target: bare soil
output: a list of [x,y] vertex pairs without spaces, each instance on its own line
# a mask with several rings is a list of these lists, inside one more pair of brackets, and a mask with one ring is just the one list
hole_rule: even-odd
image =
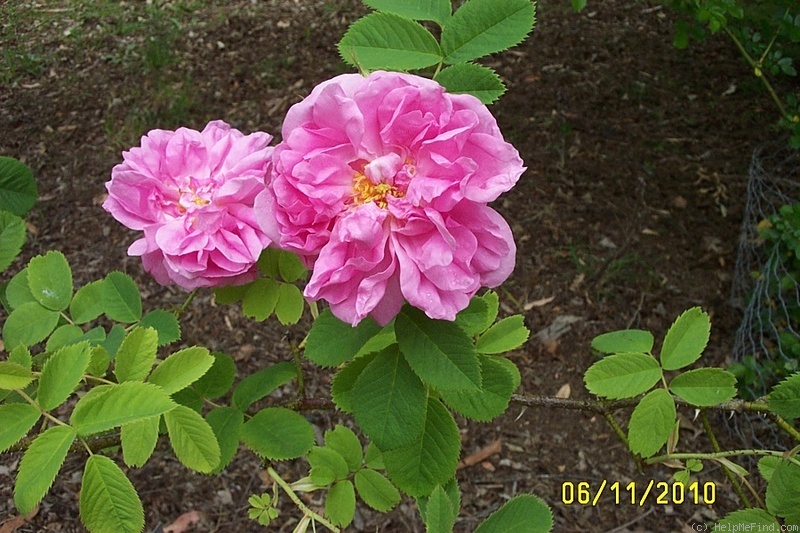
[[[679,52],[671,46],[674,15],[653,4],[630,0],[594,0],[583,14],[571,13],[566,0],[540,0],[535,31],[525,44],[488,61],[507,82],[508,91],[493,108],[505,136],[518,147],[529,169],[517,186],[495,205],[513,225],[519,249],[515,274],[500,290],[503,313],[524,313],[532,339],[511,357],[523,373],[520,394],[589,398],[581,377],[594,359],[588,343],[598,333],[629,327],[650,329],[659,340],[679,312],[699,304],[712,315],[713,331],[704,364],[726,364],[739,317],[728,301],[751,150],[774,136],[775,111],[729,43],[718,37]],[[278,133],[283,114],[319,82],[347,70],[336,54],[335,43],[365,8],[355,0],[310,1],[98,2],[91,8],[67,1],[11,1],[0,7],[0,29],[6,69],[0,80],[0,154],[21,158],[35,171],[42,199],[29,217],[29,239],[22,258],[4,275],[18,271],[30,257],[50,249],[63,250],[74,269],[76,287],[120,269],[136,277],[150,308],[180,305],[185,293],[156,285],[125,252],[134,237],[100,208],[111,167],[149,128],[201,127],[219,117],[245,132],[259,130]],[[671,480],[670,469],[638,465],[599,414],[513,405],[505,415],[486,425],[460,420],[465,458],[500,440],[498,453],[457,472],[464,502],[456,530],[470,531],[508,498],[523,491],[539,495],[553,508],[557,532],[683,532],[741,506],[721,471],[709,463],[698,480],[716,483],[715,503],[658,504],[653,496],[642,503],[614,502],[608,492],[596,505],[562,504],[563,483],[635,482],[641,491],[651,481]],[[223,474],[212,478],[190,473],[174,460],[163,441],[159,452],[144,468],[128,472],[145,505],[148,532],[197,510],[202,518],[188,531],[238,532],[263,530],[246,517],[248,495],[267,491],[262,466],[256,456],[243,451]],[[258,325],[244,318],[237,307],[216,306],[208,292],[199,294],[182,320],[183,344],[200,344],[234,355],[240,376],[289,356],[289,340],[302,336],[270,321]],[[76,509],[83,458],[70,458],[35,516],[15,531],[83,531]],[[412,499],[385,516],[360,506],[352,531],[423,531]],[[0,467],[0,523],[16,516],[11,492],[19,456],[3,455]],[[688,450],[711,449],[692,412],[682,412],[686,419],[681,448]],[[309,367],[309,393],[325,398],[331,375]],[[309,412],[320,433],[347,418],[338,412]],[[282,516],[270,531],[292,531],[298,516],[284,501]],[[279,465],[289,481],[304,475],[306,464]]]

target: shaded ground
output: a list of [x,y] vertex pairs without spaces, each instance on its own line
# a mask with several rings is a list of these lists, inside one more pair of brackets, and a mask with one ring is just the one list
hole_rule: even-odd
[[[770,137],[774,111],[728,43],[716,39],[680,53],[671,47],[672,16],[654,5],[628,0],[602,0],[580,15],[571,13],[565,0],[541,0],[534,34],[524,45],[491,61],[508,83],[508,92],[493,109],[507,138],[517,146],[529,169],[515,189],[502,197],[497,206],[514,228],[519,248],[515,275],[500,291],[504,312],[523,312],[534,334],[560,320],[570,327],[560,338],[542,344],[536,337],[512,356],[523,374],[521,394],[554,395],[567,384],[572,398],[588,398],[581,376],[594,359],[587,345],[596,334],[626,327],[650,329],[659,337],[680,311],[698,304],[711,313],[714,326],[707,364],[725,363],[738,317],[727,303],[751,149]],[[9,272],[15,272],[32,256],[53,248],[63,250],[74,268],[77,287],[118,268],[135,276],[152,307],[181,303],[185,294],[154,284],[124,252],[134,237],[99,208],[111,167],[149,128],[198,127],[218,117],[245,131],[277,132],[285,110],[323,80],[344,70],[333,45],[363,9],[355,0],[316,2],[301,0],[124,3],[28,2],[12,0],[0,8],[4,68],[0,74],[0,155],[18,156],[35,170],[42,199],[30,216],[30,234],[24,257]],[[552,409],[515,407],[489,425],[462,421],[464,456],[501,439],[502,449],[485,462],[458,471],[464,502],[457,529],[468,532],[506,499],[520,492],[534,492],[554,508],[556,531],[691,531],[691,524],[724,515],[739,505],[720,471],[709,465],[699,480],[716,483],[716,504],[657,505],[652,498],[642,506],[605,499],[593,507],[560,503],[563,482],[620,483],[670,480],[671,471],[650,467],[641,471],[600,416]],[[204,514],[195,531],[260,531],[246,516],[248,495],[265,490],[257,457],[242,452],[229,469],[213,478],[190,474],[165,452],[130,474],[145,504],[148,530],[195,509]],[[183,318],[184,342],[230,353],[238,360],[240,376],[288,356],[286,331],[272,323],[252,324],[235,308],[213,306],[209,293],[202,293]],[[17,531],[83,531],[76,513],[82,460],[70,460],[33,521]],[[385,516],[360,508],[353,530],[421,531],[412,501]],[[16,513],[9,501],[18,457],[4,456],[0,471],[0,522]],[[706,441],[688,420],[682,442],[685,449],[709,449]],[[310,393],[327,395],[330,375],[311,372]],[[342,418],[334,412],[309,415],[322,432]],[[295,516],[287,505],[277,531],[292,531]],[[302,476],[304,465],[282,465],[287,480]]]

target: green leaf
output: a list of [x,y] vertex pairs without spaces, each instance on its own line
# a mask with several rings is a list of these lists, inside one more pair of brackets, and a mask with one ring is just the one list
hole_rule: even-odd
[[292,283],[305,277],[308,271],[296,254],[281,250],[278,256],[278,267],[281,278],[288,283]]
[[[713,530],[718,531],[734,531],[746,524],[748,528],[753,531],[780,531],[780,526],[774,517],[764,510],[759,508],[752,508],[732,512],[727,515],[721,520],[715,524]],[[763,528],[760,526],[768,526]]]
[[770,480],[774,472],[775,468],[784,460],[779,457],[773,456],[765,456],[760,458],[757,465],[760,473],[765,480],[768,481]]
[[360,374],[352,390],[352,404],[355,420],[361,428],[383,451],[412,443],[423,428],[427,392],[425,387],[399,352],[397,345],[393,345],[379,353]]
[[169,394],[176,392],[188,386],[196,381],[207,372],[214,362],[214,358],[209,353],[207,349],[202,347],[190,347],[172,354],[159,364],[153,371],[148,381],[159,386]]
[[[392,320],[375,335],[366,342],[357,352],[356,357],[374,352],[378,352],[391,345],[397,342],[394,326],[394,320]],[[371,318],[367,317],[359,323],[358,327]]]
[[284,283],[279,285],[278,290],[278,299],[275,305],[275,314],[282,325],[296,324],[302,316],[305,300],[302,293],[299,288],[291,284]]
[[447,405],[460,414],[469,418],[480,421],[489,421],[504,413],[508,407],[511,396],[518,386],[520,381],[520,374],[515,365],[509,360],[494,356],[480,356],[479,359],[481,367],[482,387],[479,391],[441,391],[440,395]]
[[451,501],[441,485],[437,485],[426,501],[425,521],[427,533],[451,533],[455,524],[456,514]]
[[676,370],[684,367],[694,362],[700,357],[708,342],[710,333],[710,320],[708,314],[702,311],[698,306],[688,310],[679,316],[669,329],[664,340],[660,356],[663,370]]
[[67,455],[68,451],[76,436],[75,430],[68,426],[53,426],[36,437],[25,453],[20,463],[14,490],[14,503],[22,515],[30,514],[50,488]]
[[535,4],[528,0],[470,0],[461,6],[446,23],[442,28],[441,43],[446,63],[451,64],[467,61],[507,49],[518,44],[524,40],[533,27],[535,19]]
[[800,372],[794,374],[777,385],[771,392],[768,397],[768,404],[770,409],[775,413],[788,420],[800,418]]
[[513,315],[500,321],[495,324],[479,337],[476,343],[476,348],[479,354],[496,354],[506,352],[518,348],[527,341],[530,332],[524,324],[524,317],[521,315]]
[[298,413],[282,407],[275,407],[261,410],[243,425],[242,439],[248,447],[261,456],[269,459],[278,460],[294,459],[307,453],[314,444],[314,432],[310,423]]
[[372,70],[382,69],[403,71],[423,68],[439,63],[442,57],[438,42],[430,32],[418,23],[397,15],[386,13],[373,13],[358,20],[350,26],[338,45],[339,52],[344,61],[361,69]]
[[401,496],[399,492],[391,482],[381,474],[369,468],[365,468],[357,471],[354,478],[355,484],[359,497],[371,508],[379,512],[387,512],[400,502]]
[[352,522],[355,511],[355,494],[353,485],[350,480],[344,480],[336,483],[328,492],[325,503],[325,512],[331,522],[335,525],[344,527],[348,525]]
[[620,330],[602,334],[594,338],[591,343],[592,348],[600,352],[609,354],[616,353],[649,353],[653,350],[654,340],[653,335],[649,331],[641,330]]
[[232,405],[244,412],[255,402],[265,397],[279,387],[287,383],[297,376],[297,369],[292,363],[286,362],[281,362],[261,370],[255,373],[250,375],[240,382],[234,390],[232,400]]
[[314,446],[308,454],[307,458],[312,468],[324,467],[332,472],[334,481],[345,479],[348,475],[350,471],[348,464],[344,457],[335,450],[331,448],[325,447]]
[[0,453],[2,453],[25,436],[30,429],[34,426],[41,416],[40,411],[35,407],[26,403],[0,404],[0,425],[3,429],[0,433]]
[[429,20],[437,22],[439,25],[443,25],[451,15],[452,8],[450,0],[405,0],[401,2],[394,0],[362,0],[366,5],[376,10],[386,13],[391,13],[414,20]]
[[213,288],[215,304],[227,305],[235,303],[242,300],[245,296],[251,284],[246,284],[242,285],[238,285]]
[[114,385],[95,387],[80,399],[73,410],[70,421],[80,436],[84,436],[103,431],[135,421],[163,414],[176,407],[175,402],[158,386],[147,383],[132,381]]
[[[443,488],[444,492],[448,499],[455,515],[457,517],[460,511],[461,501],[457,480],[454,476]],[[424,522],[427,522],[427,514],[430,497],[418,497],[417,501],[419,512]]]
[[38,197],[38,192],[35,180],[29,167],[15,158],[2,156],[0,160],[0,210],[7,211],[15,215],[22,217],[26,215],[34,205]]
[[587,389],[594,394],[611,399],[634,397],[647,391],[655,385],[662,376],[662,372],[657,361],[653,357],[643,353],[621,353],[608,356],[594,363],[586,372],[584,378]]
[[404,447],[383,451],[384,462],[389,476],[396,486],[408,494],[417,497],[429,494],[436,485],[444,484],[455,475],[460,449],[460,434],[452,416],[437,398],[428,397],[423,430],[413,443]]
[[134,487],[122,471],[110,458],[100,455],[92,455],[88,460],[85,467],[80,494],[80,511],[81,519],[91,533],[141,533],[145,524],[143,507]]
[[179,340],[181,335],[180,325],[176,316],[172,313],[159,308],[144,315],[137,325],[140,327],[152,327],[158,334],[158,345],[163,346]]
[[545,502],[536,496],[529,494],[521,494],[508,501],[485,521],[478,526],[474,533],[516,533],[520,532],[531,533],[549,533],[553,527],[553,517],[552,512]]
[[138,288],[130,276],[121,272],[116,271],[108,274],[102,283],[101,298],[102,304],[105,314],[112,320],[123,323],[132,323],[138,321],[142,315],[142,304]]
[[61,311],[66,310],[72,297],[73,286],[72,273],[65,256],[60,251],[49,251],[45,255],[32,258],[28,265],[28,285],[34,297],[42,306],[55,311]]
[[[457,314],[455,322],[468,335],[473,336],[483,332],[492,324],[493,318],[489,320],[490,312],[489,306],[484,298],[476,295],[472,297],[467,307]],[[447,88],[448,87],[437,78],[435,79]]]
[[240,411],[232,407],[223,406],[214,409],[206,415],[206,421],[212,429],[218,442],[220,450],[220,460],[218,466],[211,472],[216,474],[228,466],[236,453],[242,433],[242,429],[244,424],[244,414]]
[[13,362],[5,361],[0,363],[0,389],[9,390],[23,389],[33,380],[33,376],[30,370],[19,364]]
[[32,358],[30,352],[28,348],[24,346],[19,346],[9,352],[8,358],[8,362],[15,363],[20,365],[29,370],[32,368]]
[[108,353],[110,358],[114,359],[115,358],[120,347],[126,336],[125,328],[118,324],[114,324],[109,331],[107,336],[100,344]]
[[458,63],[442,70],[434,79],[439,83],[451,94],[471,94],[487,105],[494,103],[506,90],[504,83],[493,69],[473,63]]
[[143,381],[150,373],[156,358],[158,342],[158,336],[156,330],[152,328],[135,327],[125,338],[120,345],[115,358],[115,368],[114,372],[119,382],[132,381]]
[[110,364],[110,358],[107,351],[103,346],[98,345],[92,347],[91,352],[90,363],[86,370],[86,373],[91,375],[100,377],[105,375]]
[[348,466],[349,470],[354,472],[360,468],[362,463],[362,447],[358,438],[354,432],[345,426],[338,425],[332,430],[326,431],[324,437],[326,447],[336,451],[344,458]]
[[216,468],[220,461],[220,448],[212,428],[197,412],[185,406],[179,405],[163,415],[167,428],[171,445],[178,459],[187,467],[201,473],[210,473]]
[[104,311],[102,303],[102,292],[103,280],[96,280],[82,287],[76,292],[69,305],[70,315],[74,323],[79,324],[83,324],[99,317]]
[[28,285],[27,275],[28,271],[27,267],[21,270],[9,280],[5,290],[5,294],[9,305],[12,309],[16,309],[24,304],[37,301],[32,294]]
[[234,360],[228,355],[221,353],[212,353],[214,361],[210,369],[198,380],[194,383],[193,387],[201,397],[212,399],[222,396],[227,393],[234,381],[236,373],[236,368]]
[[243,304],[242,311],[247,317],[253,318],[258,321],[262,321],[271,315],[274,310],[279,297],[279,283],[273,279],[260,278],[249,285],[242,300]]
[[310,330],[306,341],[305,356],[318,365],[325,367],[337,366],[353,358],[366,343],[383,329],[372,318],[368,317],[360,322],[357,326],[353,327],[335,317],[329,309],[325,309],[314,322]]
[[69,396],[81,381],[90,361],[91,355],[88,342],[86,341],[61,348],[50,357],[44,366],[39,379],[37,401],[44,410],[49,411],[61,405]]
[[365,452],[364,462],[367,467],[376,470],[385,470],[385,466],[383,460],[383,455],[382,453],[373,442],[370,442]]
[[6,270],[17,256],[19,255],[26,239],[26,226],[24,221],[18,216],[6,211],[0,211],[0,271]]
[[736,378],[733,374],[719,368],[700,368],[683,373],[674,377],[669,384],[670,391],[692,405],[703,407],[718,405],[731,399],[737,394],[736,383]]
[[787,461],[777,464],[767,486],[766,493],[766,502],[767,508],[771,513],[786,518],[786,524],[800,525],[800,465]]
[[172,399],[177,403],[193,410],[198,413],[201,413],[203,408],[204,403],[202,397],[192,388],[184,388],[172,394]]
[[666,390],[659,388],[647,394],[634,409],[629,424],[629,444],[631,451],[645,457],[653,456],[666,442],[675,425],[676,417],[676,410],[673,398]]
[[410,366],[423,382],[440,390],[479,390],[481,385],[480,367],[473,343],[466,333],[453,322],[429,319],[421,310],[406,305],[396,317],[395,329],[401,352]]
[[577,12],[582,10],[585,8],[587,4],[587,0],[571,0],[573,10]]
[[65,324],[56,328],[47,340],[45,348],[45,352],[54,352],[65,346],[79,341],[84,335],[83,331],[78,327],[71,324]]
[[353,413],[353,399],[352,392],[358,378],[369,363],[373,361],[379,352],[374,352],[355,359],[337,373],[332,381],[331,392],[333,400],[339,408],[346,412]]
[[141,467],[149,460],[157,444],[159,430],[160,416],[154,416],[149,418],[139,420],[122,425],[121,430],[121,441],[124,463],[131,467]]
[[48,309],[36,302],[30,302],[17,307],[9,314],[3,327],[3,337],[7,349],[12,349],[18,346],[31,346],[44,340],[55,328],[60,317],[59,312]]

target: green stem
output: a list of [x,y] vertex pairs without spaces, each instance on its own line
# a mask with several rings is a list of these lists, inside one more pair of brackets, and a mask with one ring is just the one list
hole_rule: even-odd
[[767,91],[780,112],[781,116],[787,119],[792,119],[786,110],[772,85],[766,77],[761,69],[760,63],[752,58],[746,50],[741,42],[735,34],[727,27],[727,26],[723,29],[729,37],[734,43],[743,57],[753,70],[755,76],[761,80]]
[[196,288],[190,292],[183,304],[175,311],[176,316],[181,316],[187,309],[195,297],[199,289]]
[[293,490],[280,476],[271,466],[267,467],[267,471],[270,476],[284,491],[296,506],[302,511],[304,515],[311,517],[314,521],[318,522],[335,533],[340,533],[340,529],[307,507],[299,498]]
[[29,396],[21,389],[17,389],[15,392],[19,395],[30,404],[40,411],[42,415],[57,425],[66,426],[70,426],[67,424],[57,418],[53,416],[45,410],[34,400]]
[[794,457],[785,457],[785,452],[770,450],[745,450],[733,450],[708,453],[677,453],[667,454],[651,457],[644,460],[648,464],[653,464],[674,459],[697,459],[701,460],[705,459],[712,460],[735,456],[773,456],[788,460],[796,465],[800,466],[800,461]]
[[[728,467],[722,464],[724,473],[734,489],[734,490],[747,508],[752,506],[750,501],[737,479]],[[700,414],[702,423],[714,451],[718,453],[722,451],[717,439],[712,429],[708,418],[707,413],[704,409]]]
[[800,442],[800,432],[796,429],[783,418],[773,412],[769,415],[778,426],[785,431],[798,442]]

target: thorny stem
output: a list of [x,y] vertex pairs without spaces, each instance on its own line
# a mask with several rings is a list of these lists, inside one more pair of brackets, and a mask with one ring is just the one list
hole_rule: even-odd
[[769,413],[770,418],[781,428],[794,438],[798,442],[800,442],[800,432],[796,429],[783,418],[778,415],[774,413]]
[[[751,503],[741,486],[741,482],[739,482],[729,468],[723,464],[723,471],[739,497],[746,507],[751,507]],[[710,424],[706,411],[704,409],[701,413],[701,420],[714,452],[722,452],[721,448]]]
[[781,116],[787,119],[792,118],[786,110],[769,80],[763,74],[761,62],[754,60],[746,50],[741,42],[735,34],[726,26],[723,29],[738,49],[743,57],[753,70],[755,76],[761,80],[767,91],[780,112]]
[[702,459],[712,460],[736,456],[772,456],[787,460],[799,466],[800,466],[800,460],[794,457],[786,457],[785,452],[772,450],[743,449],[739,450],[734,450],[705,453],[694,453],[696,452],[666,454],[647,458],[644,462],[651,464],[678,459]]
[[[601,414],[635,406],[639,403],[639,398],[627,398],[619,400],[610,401],[586,399],[582,400],[569,399],[541,396],[529,396],[513,395],[511,401],[517,404],[532,407],[552,407],[593,412]],[[756,401],[732,400],[709,408],[714,410],[725,411],[732,411],[737,413],[750,412],[771,412],[765,401]],[[676,405],[694,409],[697,407],[679,398],[675,398]]]
[[267,471],[270,476],[284,491],[288,496],[303,513],[305,515],[311,517],[314,521],[318,522],[335,533],[340,533],[341,530],[310,509],[303,503],[294,491],[280,476],[271,466],[267,467]]

